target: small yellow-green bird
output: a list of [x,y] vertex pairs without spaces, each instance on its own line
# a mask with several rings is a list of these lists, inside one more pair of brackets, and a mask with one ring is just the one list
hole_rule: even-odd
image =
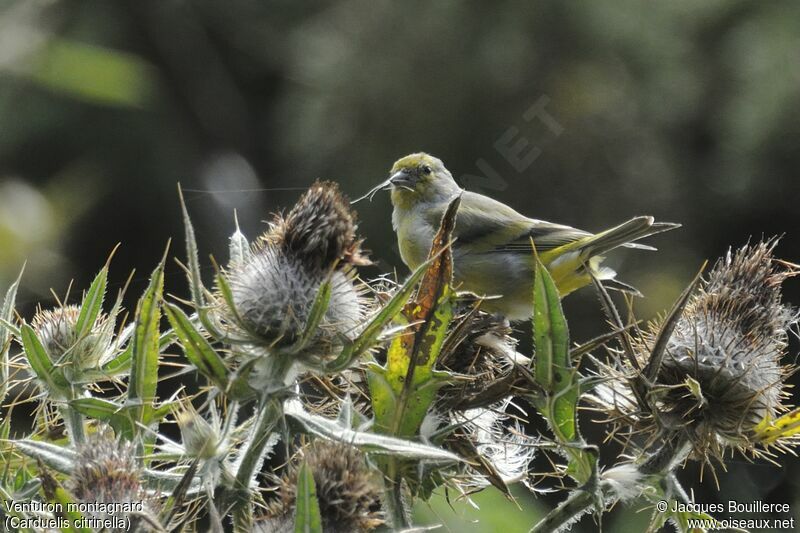
[[612,269],[600,266],[604,253],[621,246],[632,248],[654,249],[633,241],[680,226],[672,223],[657,223],[649,216],[636,217],[616,227],[594,234],[567,226],[529,218],[500,202],[486,196],[461,190],[440,159],[424,153],[414,153],[398,160],[392,167],[389,180],[381,185],[390,187],[393,210],[392,219],[402,259],[412,271],[426,260],[443,215],[451,200],[462,193],[460,206],[457,215],[453,246],[454,280],[457,289],[488,297],[482,306],[484,310],[502,315],[512,321],[526,320],[532,315],[533,257],[531,238],[542,262],[548,269],[562,297],[590,283],[592,274],[615,288],[636,292],[634,288],[613,280],[616,274]]

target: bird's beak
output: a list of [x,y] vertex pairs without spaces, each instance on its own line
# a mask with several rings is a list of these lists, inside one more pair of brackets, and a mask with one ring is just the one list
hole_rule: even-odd
[[390,184],[395,187],[400,187],[409,189],[413,190],[414,182],[412,176],[405,171],[401,170],[392,175],[389,180]]

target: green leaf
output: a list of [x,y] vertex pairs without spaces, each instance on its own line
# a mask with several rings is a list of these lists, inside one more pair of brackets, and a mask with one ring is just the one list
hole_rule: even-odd
[[116,375],[128,371],[131,367],[132,363],[133,345],[129,344],[127,348],[114,358],[104,364],[101,370],[106,375]]
[[434,371],[434,366],[446,338],[448,328],[453,316],[452,257],[449,245],[460,200],[459,196],[449,205],[433,241],[430,256],[431,265],[422,276],[416,296],[403,310],[402,317],[397,320],[407,327],[404,332],[393,339],[390,345],[385,368],[380,371],[371,370],[368,379],[373,395],[373,406],[376,416],[376,427],[383,433],[406,437],[415,436],[435,397],[436,391],[445,382]]
[[[433,372],[433,365],[446,335],[447,324],[452,316],[452,305],[443,305],[437,310],[439,316],[427,324],[419,338],[426,341],[416,343],[414,332],[398,335],[391,343],[388,351],[386,367],[376,371],[375,366],[368,369],[368,382],[372,393],[377,429],[388,434],[408,437],[416,435],[440,386],[445,383]],[[420,365],[415,365],[413,361],[421,361]]]
[[545,392],[532,398],[538,410],[548,422],[557,440],[566,452],[570,460],[567,472],[582,484],[587,482],[596,474],[597,454],[588,448],[581,438],[577,424],[577,408],[580,392],[579,374],[573,366],[570,353],[568,325],[562,309],[558,289],[546,268],[535,254],[534,291],[533,336],[535,347],[534,379]]
[[537,256],[536,263],[534,285],[534,294],[533,335],[536,352],[534,374],[536,381],[547,393],[552,402],[550,409],[553,417],[550,421],[561,442],[571,442],[577,438],[576,416],[578,395],[577,372],[572,367],[570,356],[568,327],[561,306],[558,290],[549,273]]
[[[161,470],[151,469],[144,469],[142,473],[142,477],[146,482],[147,486],[155,492],[163,494],[169,494],[177,488],[182,486],[187,480],[185,473],[165,472]],[[186,491],[187,494],[198,494],[203,488],[202,480],[196,476],[190,480],[190,486]]]
[[166,255],[165,251],[165,256],[153,272],[148,287],[139,302],[137,308],[134,336],[132,342],[132,360],[130,378],[128,390],[128,401],[137,407],[136,421],[146,422],[155,400],[158,377],[160,305],[163,288],[163,272]]
[[547,391],[555,392],[566,388],[573,381],[573,375],[569,358],[569,335],[566,321],[562,310],[558,291],[548,271],[536,257],[535,262],[533,305],[533,335],[536,352],[534,373],[537,383]]
[[78,412],[91,418],[109,423],[115,431],[117,435],[127,440],[132,439],[135,431],[135,424],[131,412],[133,409],[128,406],[123,406],[108,400],[97,398],[80,398],[70,401],[70,406]]
[[172,403],[166,402],[155,408],[151,411],[148,420],[151,423],[160,422],[163,418],[169,414],[174,411],[174,406]]
[[197,458],[189,465],[181,480],[165,501],[161,509],[160,514],[162,518],[161,523],[170,524],[176,516],[183,505],[190,489],[194,481],[197,470],[201,459]]
[[318,333],[318,328],[324,317],[328,309],[332,292],[332,285],[330,274],[320,285],[309,313],[309,316],[303,331],[297,342],[291,347],[291,351],[298,352],[302,350],[314,337]]
[[237,312],[237,307],[234,299],[232,290],[225,275],[218,270],[216,276],[217,287],[226,305],[236,318],[239,323],[243,322]]
[[64,447],[49,443],[30,439],[14,440],[13,446],[28,456],[41,461],[49,467],[63,474],[71,474],[77,459],[77,453],[69,448]]
[[[104,364],[98,373],[98,376],[106,377],[120,374],[129,371],[132,365],[133,343],[128,343],[125,349],[115,357]],[[177,337],[174,331],[170,330],[161,334],[159,341],[159,350],[163,351],[173,343]]]
[[320,510],[313,475],[307,463],[303,462],[298,474],[294,533],[323,533]]
[[204,286],[203,285],[200,271],[198,250],[193,226],[187,210],[182,191],[179,185],[178,190],[182,212],[185,231],[186,250],[188,266],[187,271],[187,276],[193,303],[198,311],[205,306]]
[[367,379],[372,407],[377,427],[380,431],[385,433],[390,430],[391,422],[395,417],[397,409],[397,393],[394,386],[387,377],[387,371],[385,367],[375,364],[369,364],[367,368]]
[[238,219],[234,211],[236,229],[229,239],[229,263],[234,264],[241,264],[252,256],[250,245],[247,239],[240,229]]
[[78,398],[70,402],[71,406],[83,414],[94,419],[104,421],[109,421],[123,410],[122,406],[111,401],[98,398]]
[[392,456],[407,459],[425,460],[430,462],[445,463],[462,461],[459,457],[451,452],[431,445],[379,434],[369,431],[361,431],[354,429],[348,424],[340,420],[334,420],[307,412],[295,397],[284,402],[284,412],[287,417],[297,421],[302,427],[304,432],[330,440],[346,443],[370,454]]
[[38,379],[45,383],[49,393],[57,396],[61,396],[66,394],[69,388],[69,384],[61,371],[53,365],[45,349],[41,343],[32,327],[27,324],[23,324],[20,329],[21,339],[26,357],[31,367]]
[[186,356],[190,363],[197,368],[199,372],[223,390],[226,390],[228,382],[228,371],[219,355],[200,332],[195,328],[191,321],[181,309],[172,304],[166,304],[164,309],[168,319],[176,333]]
[[8,380],[8,354],[11,341],[11,329],[3,324],[5,323],[11,323],[13,319],[16,295],[22,276],[23,268],[17,278],[8,289],[4,298],[0,311],[0,404],[3,401],[7,392]]
[[106,289],[108,270],[108,264],[102,268],[93,281],[83,300],[78,318],[76,323],[75,330],[78,338],[82,338],[91,331],[102,309]]

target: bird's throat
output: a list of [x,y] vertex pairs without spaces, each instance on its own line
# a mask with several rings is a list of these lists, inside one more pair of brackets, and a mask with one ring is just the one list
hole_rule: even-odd
[[391,191],[391,200],[396,212],[398,209],[409,212],[418,200],[416,197],[417,193],[401,187],[394,187]]

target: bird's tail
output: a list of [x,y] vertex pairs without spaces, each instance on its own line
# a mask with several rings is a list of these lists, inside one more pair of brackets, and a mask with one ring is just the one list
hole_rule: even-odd
[[600,255],[621,246],[633,248],[653,250],[656,248],[636,243],[640,239],[680,227],[680,224],[656,222],[652,216],[640,216],[632,219],[613,228],[606,230],[580,241],[581,256],[588,258]]
[[594,235],[584,237],[546,253],[549,257],[546,263],[561,295],[564,296],[581,287],[590,284],[593,277],[600,280],[606,287],[635,294],[639,294],[635,288],[615,280],[616,272],[612,269],[601,265],[605,253],[619,247],[627,247],[654,250],[654,248],[640,244],[636,241],[655,234],[677,228],[679,224],[653,222],[655,218],[648,216],[637,217],[617,226]]

